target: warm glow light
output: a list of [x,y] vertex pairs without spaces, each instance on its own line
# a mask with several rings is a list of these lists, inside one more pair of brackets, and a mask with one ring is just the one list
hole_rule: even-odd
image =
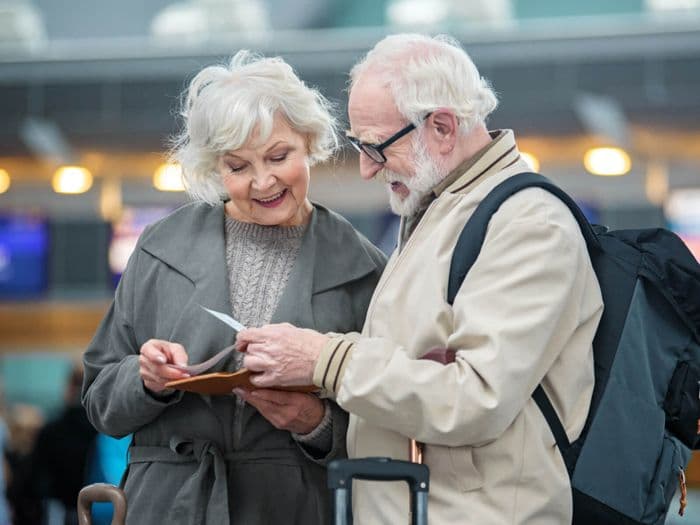
[[624,175],[630,171],[631,167],[631,161],[629,156],[623,149],[612,147],[601,147],[589,149],[584,156],[584,165],[587,171],[595,175],[604,176],[615,176]]
[[153,184],[155,188],[161,191],[184,191],[185,189],[182,178],[182,170],[180,165],[175,163],[164,163],[157,168],[153,177]]
[[62,166],[55,171],[52,180],[52,186],[55,192],[66,194],[78,194],[87,192],[92,185],[93,181],[92,175],[88,169],[80,166]]
[[530,153],[521,151],[520,154],[521,158],[528,164],[531,170],[535,172],[539,172],[540,168],[540,163],[537,157]]
[[668,170],[666,165],[659,161],[651,161],[647,166],[647,171],[645,181],[645,193],[650,203],[659,206],[665,203],[668,196],[669,189]]
[[115,222],[122,216],[122,191],[121,182],[118,177],[110,176],[105,176],[102,180],[100,191],[99,209],[102,219],[109,222]]
[[5,193],[9,188],[11,184],[10,174],[4,169],[0,169],[0,194]]

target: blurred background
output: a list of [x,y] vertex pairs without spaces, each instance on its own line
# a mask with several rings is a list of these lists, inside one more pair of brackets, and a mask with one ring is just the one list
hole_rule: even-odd
[[[177,129],[177,102],[188,80],[203,66],[224,61],[241,47],[285,58],[303,78],[333,100],[344,119],[346,75],[352,64],[385,34],[401,31],[448,32],[461,41],[502,101],[489,123],[490,128],[512,128],[532,167],[553,178],[577,199],[591,219],[614,228],[664,226],[676,231],[700,258],[700,0],[352,0],[120,0],[0,0],[0,388],[0,443],[6,450],[4,482],[14,510],[14,523],[72,523],[71,492],[51,488],[56,479],[73,479],[76,485],[99,479],[119,480],[127,441],[115,442],[95,437],[75,409],[80,356],[104,313],[129,255],[143,227],[185,202],[177,166],[166,164],[168,139]],[[312,169],[311,198],[341,212],[387,253],[393,249],[396,229],[381,184],[362,182],[357,174],[357,156],[347,148],[335,162]],[[82,446],[65,454],[67,465],[57,465],[55,452],[42,462],[41,442],[65,442],[45,436],[51,431],[75,433]],[[680,523],[700,523],[700,496],[691,490],[688,514]],[[691,471],[688,479],[700,488],[700,475]],[[0,496],[0,525],[4,521]]]

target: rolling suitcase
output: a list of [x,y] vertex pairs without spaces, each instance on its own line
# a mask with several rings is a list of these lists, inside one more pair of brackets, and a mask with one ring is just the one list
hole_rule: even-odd
[[416,525],[428,525],[427,508],[429,484],[429,470],[426,465],[380,457],[342,460],[336,460],[331,462],[328,467],[328,486],[333,492],[335,525],[352,525],[351,491],[353,479],[358,479],[376,481],[407,481],[411,495],[411,524]]

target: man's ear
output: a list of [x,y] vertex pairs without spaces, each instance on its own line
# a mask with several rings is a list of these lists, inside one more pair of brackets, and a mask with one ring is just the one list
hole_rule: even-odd
[[449,154],[454,148],[456,143],[459,130],[459,123],[455,114],[447,109],[441,108],[432,112],[426,120],[426,127],[428,128],[430,138],[436,145],[440,154]]

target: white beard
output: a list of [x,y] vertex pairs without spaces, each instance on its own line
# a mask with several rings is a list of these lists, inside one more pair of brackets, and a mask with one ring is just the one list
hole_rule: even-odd
[[[448,173],[442,166],[431,157],[421,137],[417,135],[412,142],[412,147],[415,165],[415,172],[413,176],[406,176],[384,169],[383,174],[387,184],[390,206],[393,212],[400,216],[411,216],[419,209],[421,202],[439,182],[443,180]],[[404,184],[409,192],[405,199],[392,190],[390,183],[395,181]]]

